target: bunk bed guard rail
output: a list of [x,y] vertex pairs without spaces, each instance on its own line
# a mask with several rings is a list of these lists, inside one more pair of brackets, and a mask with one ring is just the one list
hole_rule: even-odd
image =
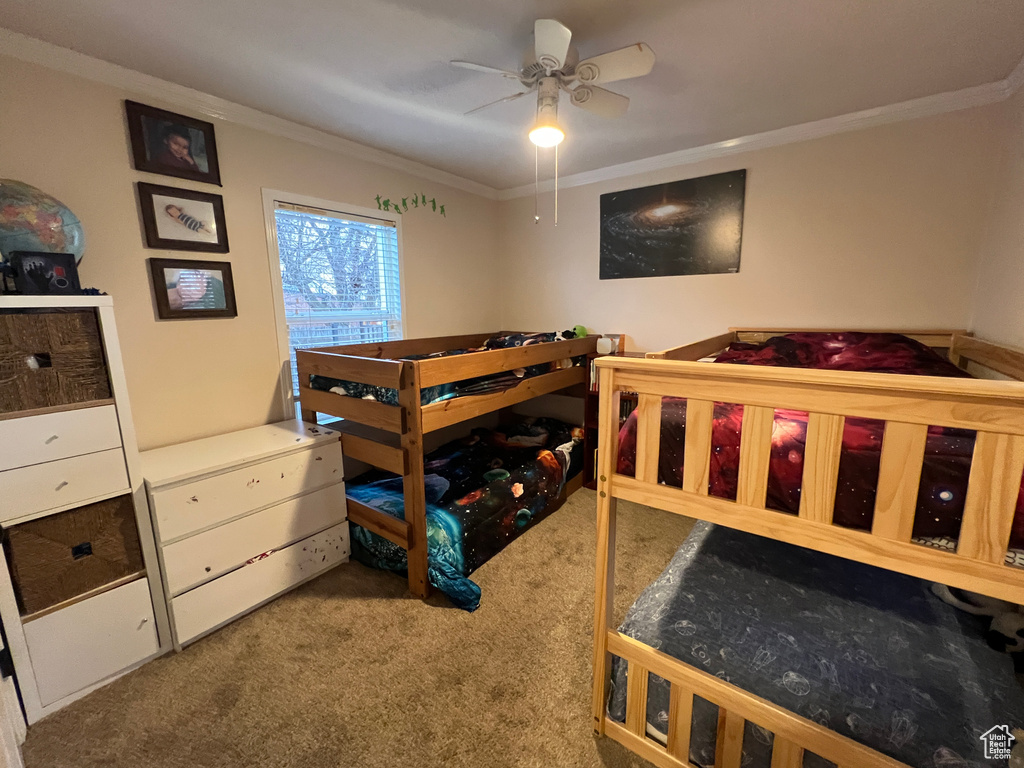
[[[617,429],[608,422],[601,426],[599,494],[625,499],[850,559],[1024,604],[1024,570],[1004,564],[1024,466],[1024,386],[1016,382],[740,366],[722,366],[674,360],[600,358],[597,362],[600,377],[601,417],[616,413],[620,391],[638,392],[636,477],[616,474]],[[946,552],[911,543],[926,437],[929,424],[977,431],[957,552]],[[877,419],[885,422],[873,523],[870,532],[834,525],[832,519],[845,417]],[[776,407],[809,413],[799,514],[795,516],[765,508],[774,417]],[[735,501],[708,495],[714,405],[718,402],[743,404],[737,496]],[[686,398],[687,405],[682,488],[658,483],[662,397]]]

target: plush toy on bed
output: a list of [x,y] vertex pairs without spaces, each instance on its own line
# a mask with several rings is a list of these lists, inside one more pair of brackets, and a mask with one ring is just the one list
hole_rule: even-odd
[[1015,670],[1018,674],[1024,673],[1024,607],[1013,603],[958,589],[954,590],[945,585],[934,583],[931,591],[946,603],[974,615],[991,617],[989,628],[986,633],[986,640],[993,649],[1013,654]]

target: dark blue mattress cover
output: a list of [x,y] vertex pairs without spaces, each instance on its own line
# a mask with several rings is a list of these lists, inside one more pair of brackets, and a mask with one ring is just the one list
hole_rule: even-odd
[[[1014,677],[1011,657],[987,647],[983,635],[987,620],[958,611],[932,595],[929,584],[918,579],[699,521],[659,578],[644,591],[630,609],[619,631],[909,765],[935,768],[987,765],[980,736],[995,725],[1024,726],[1024,693]],[[714,765],[716,707],[700,698],[695,699],[691,761],[701,766]],[[668,725],[669,683],[653,674],[649,682],[648,727],[663,735]],[[771,734],[748,723],[744,741],[744,768],[770,766]],[[614,658],[609,714],[621,722],[625,715],[626,664]],[[805,766],[829,764],[809,755]]]

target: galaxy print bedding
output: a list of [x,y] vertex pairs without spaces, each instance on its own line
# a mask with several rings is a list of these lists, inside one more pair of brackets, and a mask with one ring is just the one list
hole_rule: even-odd
[[[965,377],[969,375],[926,346],[901,335],[876,333],[801,333],[771,338],[763,344],[734,343],[717,357],[715,363],[774,366],[938,376]],[[954,547],[961,525],[975,437],[974,431],[932,426],[928,432],[913,534],[917,542],[947,549]],[[871,529],[885,422],[870,419],[846,418],[844,428],[834,513],[834,524],[865,530]],[[775,412],[766,507],[781,512],[798,514],[807,426],[807,413],[781,409]],[[740,436],[743,406],[716,402],[713,419],[709,493],[713,496],[735,500],[738,479]],[[681,488],[685,432],[686,400],[665,397],[662,408],[659,482]],[[635,477],[636,445],[636,413],[630,416],[619,434],[618,472]],[[1007,562],[1024,566],[1024,486],[1019,493]]]
[[[561,364],[557,362],[532,366],[423,388],[421,392],[421,406],[458,397],[501,392],[517,386],[522,380],[556,370]],[[451,350],[402,358],[406,360],[419,360],[515,347],[576,338],[572,330],[563,332],[518,334],[501,334],[490,337],[481,347]],[[398,390],[383,387],[313,375],[309,379],[311,388],[357,398],[377,401],[390,405],[398,405]],[[586,356],[573,359],[572,365],[584,365]]]
[[[469,437],[448,443],[425,457],[428,554],[428,576],[431,584],[447,595],[456,606],[472,612],[480,605],[481,589],[468,576],[503,548],[549,515],[567,479],[582,470],[582,429],[553,419],[525,418],[494,430],[475,429]],[[404,519],[403,479],[383,476],[382,472],[372,472],[347,484],[347,496],[395,517]],[[352,557],[371,567],[404,572],[407,568],[407,552],[393,543],[357,525],[351,525]]]
[[[922,580],[699,521],[659,578],[648,587],[628,611],[620,632],[903,762],[923,768],[962,768],[984,764],[980,735],[996,724],[1024,726],[1024,693],[1015,679],[1011,657],[988,647],[983,638],[986,620],[960,611],[941,601]],[[698,697],[695,701],[690,760],[698,766],[714,766],[717,707]],[[664,742],[669,708],[669,683],[653,675],[648,688],[647,731]],[[771,734],[748,722],[744,738],[744,768],[770,767]],[[626,665],[614,658],[608,715],[621,722],[625,715]],[[831,764],[809,755],[804,768]]]

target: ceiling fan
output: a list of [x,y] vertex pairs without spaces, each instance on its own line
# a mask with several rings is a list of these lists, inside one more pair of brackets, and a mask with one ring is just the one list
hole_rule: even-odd
[[655,62],[655,53],[646,43],[639,42],[627,47],[580,61],[577,49],[571,42],[572,32],[555,19],[537,19],[534,28],[534,46],[525,50],[522,67],[517,71],[505,70],[461,60],[454,60],[449,63],[455,67],[496,74],[518,81],[525,90],[470,110],[467,115],[497,104],[517,99],[536,91],[538,95],[536,121],[529,135],[535,145],[545,147],[557,146],[565,137],[557,122],[557,108],[560,91],[567,92],[573,105],[603,117],[615,118],[624,115],[629,103],[628,97],[599,87],[604,84],[649,74]]

